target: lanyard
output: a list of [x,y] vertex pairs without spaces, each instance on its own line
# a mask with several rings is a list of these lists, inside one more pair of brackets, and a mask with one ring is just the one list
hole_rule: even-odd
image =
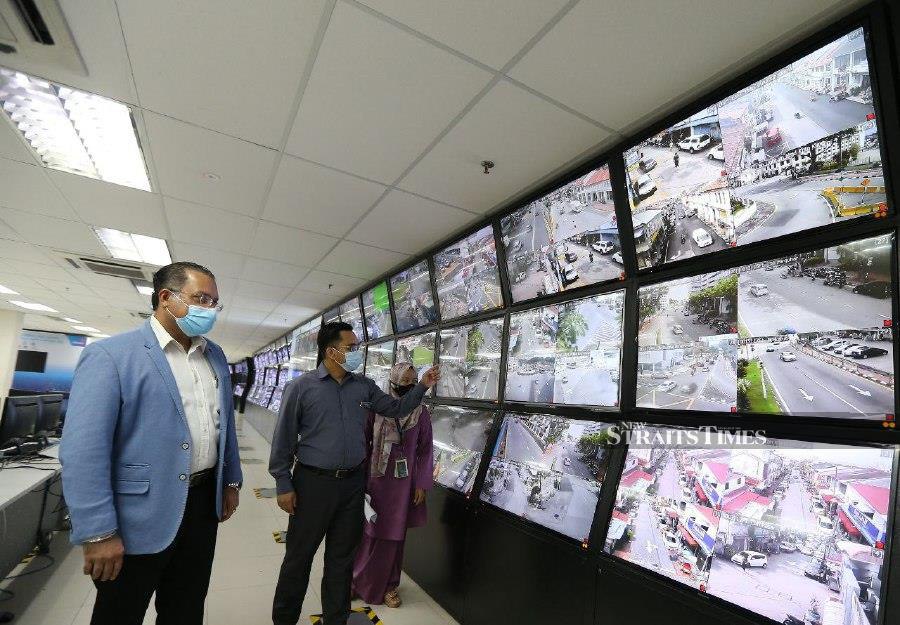
[[401,445],[404,432],[399,417],[395,416],[394,415],[393,419],[395,423],[400,440]]

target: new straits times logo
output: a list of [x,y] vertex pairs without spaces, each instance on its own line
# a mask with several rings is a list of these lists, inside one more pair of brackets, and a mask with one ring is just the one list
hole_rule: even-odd
[[717,449],[726,448],[756,448],[774,445],[774,441],[769,441],[763,430],[744,430],[720,429],[714,426],[706,426],[684,430],[672,428],[648,426],[641,424],[632,424],[628,426],[618,425],[611,425],[606,431],[610,445],[618,445],[623,439],[630,448],[664,448],[668,447],[707,448]]

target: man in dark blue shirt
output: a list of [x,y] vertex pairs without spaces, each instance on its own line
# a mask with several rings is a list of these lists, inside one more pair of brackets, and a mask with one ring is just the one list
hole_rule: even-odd
[[348,323],[334,322],[323,325],[318,335],[318,368],[288,383],[285,388],[281,407],[272,442],[269,470],[276,481],[278,505],[290,515],[285,552],[273,603],[273,624],[278,625],[296,625],[300,616],[314,556],[324,537],[326,548],[321,594],[325,625],[345,625],[350,612],[350,591],[353,558],[363,531],[366,450],[365,426],[369,410],[387,416],[405,416],[420,404],[426,391],[440,379],[437,367],[430,368],[422,377],[422,382],[398,400],[385,393],[370,378],[353,373],[361,363],[358,340]]

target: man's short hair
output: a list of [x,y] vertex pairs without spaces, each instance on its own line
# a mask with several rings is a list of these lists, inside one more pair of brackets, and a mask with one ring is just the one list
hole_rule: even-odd
[[153,275],[153,293],[151,297],[151,305],[154,312],[159,304],[159,292],[164,289],[175,292],[180,290],[184,285],[187,280],[188,275],[188,271],[196,271],[204,274],[215,280],[215,276],[210,270],[203,266],[192,262],[175,262],[160,268]]
[[325,353],[328,347],[332,347],[336,345],[340,342],[340,336],[342,331],[353,331],[353,327],[348,323],[337,321],[324,323],[319,332],[317,338],[318,353],[317,360],[317,366],[322,363],[325,358]]

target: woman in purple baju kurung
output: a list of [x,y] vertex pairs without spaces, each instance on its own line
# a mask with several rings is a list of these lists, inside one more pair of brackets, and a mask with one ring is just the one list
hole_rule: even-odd
[[[376,513],[375,522],[366,521],[363,538],[357,553],[353,569],[353,592],[368,603],[399,607],[401,603],[398,591],[407,528],[423,526],[426,521],[425,492],[433,486],[433,461],[432,428],[429,410],[421,406],[398,420],[370,413],[367,428],[367,440],[369,452],[367,493],[371,496],[371,506]],[[413,388],[417,380],[416,370],[409,362],[396,364],[390,372],[390,394],[398,398]],[[398,435],[397,420],[402,434]]]

